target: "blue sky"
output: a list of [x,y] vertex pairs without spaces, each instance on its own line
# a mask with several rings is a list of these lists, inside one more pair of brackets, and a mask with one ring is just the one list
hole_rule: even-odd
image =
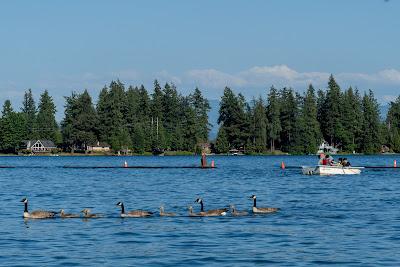
[[24,90],[32,88],[37,98],[44,89],[48,89],[62,111],[63,96],[70,95],[72,90],[88,89],[96,99],[99,90],[113,79],[119,79],[126,84],[144,84],[149,87],[154,79],[174,82],[182,93],[186,94],[198,85],[209,99],[219,99],[226,84],[247,97],[263,95],[272,84],[279,86],[291,86],[300,92],[311,82],[318,88],[326,88],[328,74],[333,73],[342,87],[355,86],[362,90],[372,88],[381,102],[388,102],[400,93],[400,1],[368,0],[291,0],[235,1],[231,0],[175,1],[98,1],[59,0],[17,1],[1,1],[0,32],[0,102],[11,98],[15,109],[19,108]]

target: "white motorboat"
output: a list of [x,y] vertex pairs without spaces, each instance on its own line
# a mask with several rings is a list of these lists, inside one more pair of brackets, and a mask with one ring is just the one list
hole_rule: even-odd
[[360,174],[362,169],[365,167],[349,167],[337,166],[319,165],[315,166],[317,167],[312,167],[302,166],[302,171],[304,175],[349,175]]

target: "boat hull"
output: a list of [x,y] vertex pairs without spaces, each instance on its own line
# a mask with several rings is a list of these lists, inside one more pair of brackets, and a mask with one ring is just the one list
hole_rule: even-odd
[[304,175],[353,175],[360,174],[361,172],[362,167],[351,167],[331,166],[319,165],[315,167],[308,167],[304,166],[302,167],[302,171]]

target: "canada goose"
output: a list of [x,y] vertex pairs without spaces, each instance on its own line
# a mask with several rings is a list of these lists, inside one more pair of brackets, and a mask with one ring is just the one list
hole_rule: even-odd
[[91,210],[87,208],[83,209],[81,212],[85,215],[82,217],[86,219],[89,218],[99,218],[103,216],[101,214],[91,213],[90,214]]
[[203,216],[205,215],[201,215],[198,213],[194,213],[193,211],[193,207],[192,206],[188,206],[189,214],[190,217],[196,217]]
[[231,212],[232,216],[244,216],[248,215],[248,212],[246,211],[240,211],[236,210],[235,206],[234,205],[230,205]]
[[26,198],[24,198],[20,201],[24,203],[24,209],[23,218],[37,219],[41,219],[54,218],[57,213],[57,212],[52,211],[48,211],[38,210],[30,212],[28,210],[28,199]]
[[218,209],[211,210],[205,211],[204,210],[204,206],[202,198],[197,198],[199,199],[196,199],[195,203],[200,203],[201,207],[200,216],[223,216],[227,214],[228,208]]
[[116,205],[121,207],[121,212],[120,216],[123,217],[147,217],[152,215],[153,213],[148,211],[138,210],[136,210],[125,212],[124,204],[122,202],[118,202]]
[[65,213],[64,209],[61,209],[60,212],[60,217],[63,218],[78,218],[81,216],[78,214]]
[[252,209],[253,213],[271,213],[275,212],[279,210],[278,208],[269,207],[257,208],[256,205],[256,195],[253,195],[249,198],[252,199],[253,199],[253,205]]
[[176,214],[172,212],[165,212],[164,210],[164,206],[160,206],[160,210],[159,215],[162,216],[176,216]]

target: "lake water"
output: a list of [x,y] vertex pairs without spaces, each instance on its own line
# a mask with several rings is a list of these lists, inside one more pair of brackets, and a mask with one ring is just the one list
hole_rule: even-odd
[[[121,166],[125,160],[131,165],[186,166],[199,165],[200,157],[0,157],[0,165],[10,165],[18,167],[11,169],[0,169],[0,266],[182,266],[192,265],[245,266],[257,265],[302,266],[318,266],[329,264],[344,266],[400,266],[400,169],[364,170],[361,175],[324,177],[314,176],[303,176],[298,169],[279,170],[280,161],[292,166],[315,164],[317,158],[309,156],[296,156],[224,157],[208,157],[215,160],[217,169],[63,169],[63,165],[96,166]],[[239,217],[188,217],[187,206],[192,204],[196,212],[200,207],[193,201],[200,196],[204,198],[205,209],[222,208],[234,203],[239,210],[251,210],[252,202],[248,197],[252,194],[257,194],[257,206],[280,207],[280,211],[276,214]],[[87,220],[79,219],[24,220],[21,199],[25,196],[29,198],[29,209],[59,210],[63,208],[68,212],[78,213],[84,208],[91,207],[92,211],[105,214],[105,218]],[[178,217],[120,218],[117,201],[123,201],[127,209],[143,209],[157,212],[160,205],[164,204],[165,210],[178,213]],[[348,156],[353,165],[393,165],[394,156]]]

